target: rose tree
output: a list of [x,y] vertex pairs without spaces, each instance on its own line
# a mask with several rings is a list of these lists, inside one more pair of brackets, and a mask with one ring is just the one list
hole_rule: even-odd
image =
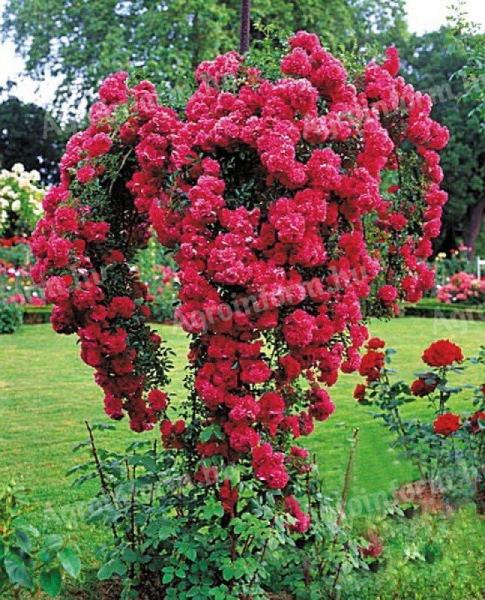
[[[47,300],[56,305],[52,320],[55,331],[79,335],[83,360],[96,369],[96,381],[104,389],[106,413],[117,420],[128,412],[133,430],[147,430],[159,422],[164,446],[181,452],[193,481],[213,489],[229,519],[237,516],[241,482],[249,483],[256,494],[276,494],[293,530],[304,533],[311,523],[296,498],[299,482],[308,470],[308,454],[293,441],[312,432],[315,420],[324,421],[336,410],[328,392],[340,374],[360,369],[359,350],[369,335],[362,319],[367,315],[392,316],[397,310],[397,300],[417,301],[433,283],[433,273],[424,262],[431,252],[431,239],[439,234],[442,207],[448,197],[439,187],[442,177],[438,152],[447,144],[448,131],[430,118],[431,100],[400,78],[397,50],[390,48],[383,66],[373,63],[351,81],[342,63],[322,48],[316,35],[300,32],[290,39],[290,52],[281,62],[282,78],[271,82],[234,51],[200,65],[196,72],[197,88],[181,114],[159,103],[154,86],[146,81],[130,87],[127,73],[112,74],[101,86],[98,101],[90,110],[90,127],[72,137],[61,163],[61,183],[49,192],[31,245],[37,259],[35,280],[45,280]],[[174,421],[167,414],[167,371],[169,356],[158,335],[148,326],[150,296],[130,266],[135,250],[146,245],[153,227],[161,244],[173,250],[180,281],[178,319],[191,338],[189,393],[178,413],[186,418]]]

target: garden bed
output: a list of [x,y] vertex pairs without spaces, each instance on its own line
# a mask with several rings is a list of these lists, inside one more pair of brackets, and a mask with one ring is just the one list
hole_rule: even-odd
[[413,316],[427,318],[436,318],[453,319],[477,321],[481,321],[485,320],[485,309],[478,305],[452,305],[439,302],[434,299],[427,298],[416,304],[404,304],[402,307],[402,313],[406,316]]
[[50,322],[50,317],[52,310],[52,306],[38,306],[26,305],[24,307],[23,320],[24,324],[41,324]]

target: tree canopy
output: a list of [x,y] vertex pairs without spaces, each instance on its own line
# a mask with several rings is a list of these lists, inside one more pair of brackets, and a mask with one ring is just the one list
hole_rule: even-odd
[[10,97],[0,104],[0,167],[9,169],[16,163],[22,163],[28,171],[35,169],[39,171],[44,182],[49,183],[57,178],[58,165],[66,139],[62,130],[48,111],[41,107],[31,103],[24,103],[15,97]]
[[[171,88],[184,87],[192,78],[192,70],[201,60],[212,58],[218,53],[238,48],[239,0],[163,0],[157,3],[150,0],[105,0],[101,1],[57,0],[42,2],[35,0],[7,0],[3,16],[3,33],[13,39],[17,50],[26,60],[28,73],[39,80],[49,74],[62,76],[62,82],[58,90],[57,101],[62,104],[68,99],[73,105],[86,98],[90,100],[97,85],[108,73],[122,69],[139,70],[155,84],[168,84]],[[253,24],[270,25],[282,33],[304,29],[318,33],[331,50],[339,46],[368,47],[370,39],[381,45],[402,35],[406,30],[404,0],[306,0],[302,1],[272,0],[254,0],[252,4],[253,39],[258,34]]]
[[475,111],[476,101],[471,98],[463,100],[464,83],[462,78],[456,75],[467,62],[466,48],[461,44],[457,44],[451,29],[443,29],[420,36],[412,36],[403,54],[408,72],[407,76],[420,90],[427,91],[433,97],[434,105],[432,117],[449,128],[451,135],[450,142],[443,152],[441,162],[445,176],[443,188],[449,193],[449,201],[445,207],[441,243],[444,249],[458,246],[458,238],[463,238],[466,244],[473,247],[480,230],[480,226],[483,218],[485,169],[485,141],[481,130],[479,113]]

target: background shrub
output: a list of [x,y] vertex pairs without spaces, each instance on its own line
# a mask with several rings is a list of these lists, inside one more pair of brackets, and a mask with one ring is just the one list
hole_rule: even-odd
[[22,323],[23,315],[23,311],[20,305],[0,300],[0,334],[12,334],[19,328]]

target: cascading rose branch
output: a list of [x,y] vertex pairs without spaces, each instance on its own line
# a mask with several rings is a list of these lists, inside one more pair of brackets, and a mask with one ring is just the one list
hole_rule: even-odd
[[[373,63],[352,83],[341,63],[324,49],[315,35],[301,31],[290,40],[291,52],[281,61],[282,79],[270,82],[233,52],[201,64],[195,73],[198,85],[182,116],[158,103],[155,89],[148,81],[128,88],[126,73],[111,75],[100,88],[100,101],[91,108],[89,129],[72,137],[62,162],[62,182],[45,198],[45,213],[33,239],[37,280],[45,279],[47,299],[56,304],[53,320],[56,331],[79,333],[84,361],[96,368],[96,379],[106,392],[106,413],[117,419],[127,410],[135,430],[149,429],[159,417],[165,446],[185,449],[198,481],[213,486],[226,465],[236,463],[269,489],[285,489],[286,507],[301,532],[309,525],[292,494],[299,473],[306,471],[307,452],[292,445],[292,440],[312,432],[315,420],[326,420],[335,409],[327,391],[336,381],[340,370],[348,373],[360,368],[359,350],[369,335],[362,319],[367,314],[392,315],[400,298],[416,302],[434,281],[425,261],[431,252],[431,239],[439,234],[442,207],[448,196],[438,187],[442,179],[438,152],[447,144],[448,131],[430,118],[431,100],[398,77],[399,57],[392,47],[383,66]],[[180,287],[178,317],[193,340],[189,356],[194,376],[189,398],[191,419],[174,423],[166,417],[165,371],[158,338],[144,323],[149,313],[147,292],[128,266],[135,249],[145,244],[152,224],[162,244],[173,249],[179,269]],[[227,479],[219,491],[226,512],[234,514],[239,493]]]

